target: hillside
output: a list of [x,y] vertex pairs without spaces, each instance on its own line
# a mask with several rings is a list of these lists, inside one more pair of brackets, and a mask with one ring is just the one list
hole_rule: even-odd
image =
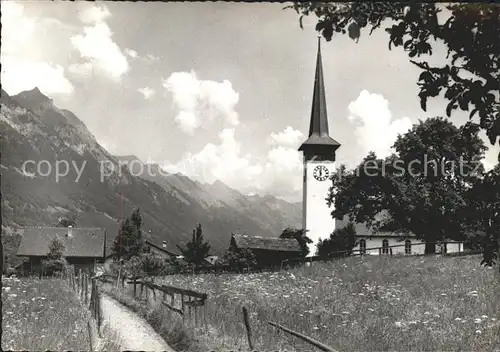
[[[272,198],[247,197],[223,184],[203,185],[179,174],[153,178],[142,175],[138,177],[132,175],[127,166],[120,165],[120,159],[107,152],[96,140],[82,121],[71,112],[57,108],[51,100],[36,88],[10,97],[2,89],[0,122],[2,158],[1,162],[4,224],[9,227],[38,226],[53,225],[59,216],[75,211],[78,215],[78,225],[106,227],[111,235],[117,234],[119,218],[130,214],[134,207],[140,207],[146,232],[156,241],[166,240],[171,250],[176,250],[175,245],[187,241],[195,225],[199,222],[203,225],[205,236],[211,243],[215,252],[223,250],[227,247],[232,231],[265,236],[277,236],[285,226],[297,226],[300,222],[300,207]],[[55,167],[58,160],[68,162],[69,167],[67,175],[56,180]],[[101,165],[113,165],[110,176],[102,177]],[[34,165],[40,165],[42,174],[50,163],[53,172],[42,177]],[[23,170],[23,163],[28,160],[34,161]],[[61,171],[65,171],[65,165],[60,164]]]

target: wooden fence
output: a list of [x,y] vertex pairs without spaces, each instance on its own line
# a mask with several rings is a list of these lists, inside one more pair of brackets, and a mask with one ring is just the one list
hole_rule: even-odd
[[195,327],[206,327],[206,303],[208,296],[206,293],[202,293],[195,291],[167,285],[160,285],[155,283],[155,277],[139,276],[127,278],[109,275],[104,275],[100,277],[101,281],[113,284],[125,288],[125,284],[132,285],[132,298],[143,302],[147,305],[160,304],[182,317],[183,321],[193,323]]
[[91,348],[96,345],[96,337],[92,325],[96,326],[98,336],[102,337],[101,333],[102,319],[102,314],[100,302],[100,295],[97,283],[97,277],[92,276],[90,272],[81,269],[75,270],[74,266],[66,266],[63,272],[63,278],[67,283],[69,287],[73,290],[90,311],[91,315],[91,321],[88,322],[88,329]]

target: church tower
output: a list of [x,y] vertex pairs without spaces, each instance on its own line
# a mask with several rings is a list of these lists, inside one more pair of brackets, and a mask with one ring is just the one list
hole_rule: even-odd
[[307,230],[307,236],[314,242],[309,245],[310,251],[309,255],[315,255],[317,242],[321,239],[328,238],[335,228],[335,221],[331,215],[332,208],[328,206],[326,200],[331,184],[330,177],[335,173],[335,152],[341,145],[329,136],[329,132],[321,55],[320,38],[318,38],[318,47],[310,126],[308,139],[300,146],[299,151],[303,152],[304,173],[303,177],[303,229]]

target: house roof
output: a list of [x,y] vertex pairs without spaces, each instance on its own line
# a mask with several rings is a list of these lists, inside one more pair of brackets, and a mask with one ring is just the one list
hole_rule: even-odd
[[251,236],[239,234],[233,234],[231,239],[234,239],[236,246],[239,248],[256,249],[273,251],[290,252],[301,252],[301,248],[297,240],[293,239],[270,238],[257,236]]
[[49,245],[54,238],[58,238],[63,244],[65,248],[63,255],[66,257],[91,257],[100,258],[104,257],[105,251],[106,230],[102,228],[71,228],[72,236],[67,236],[69,228],[59,227],[34,227],[21,229],[22,239],[17,254],[19,256],[46,256]]
[[171,251],[149,240],[146,240],[145,242],[146,244],[159,250],[170,256],[177,256],[178,254]]

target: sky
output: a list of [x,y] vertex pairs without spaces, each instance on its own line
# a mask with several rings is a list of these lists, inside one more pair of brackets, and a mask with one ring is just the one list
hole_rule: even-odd
[[[284,4],[212,2],[201,3],[91,2],[45,2],[25,1],[2,1],[2,42],[1,55],[3,88],[11,95],[37,87],[59,107],[71,110],[84,122],[102,146],[115,155],[135,155],[145,162],[157,162],[170,172],[180,172],[201,182],[213,183],[217,179],[246,194],[269,194],[291,201],[300,201],[302,189],[302,155],[297,150],[308,134],[317,48],[317,32],[313,29],[316,19],[312,16],[304,20],[304,29],[300,28],[297,14],[292,10],[283,10]],[[398,134],[405,132],[420,119],[445,115],[446,100],[440,97],[429,100],[427,112],[421,111],[416,83],[420,71],[408,61],[407,53],[399,48],[388,50],[388,34],[379,29],[370,36],[364,30],[358,43],[345,36],[334,36],[331,42],[322,41],[323,66],[330,135],[342,145],[337,152],[337,162],[353,167],[370,151],[375,151],[379,157],[387,156]],[[445,54],[444,46],[437,45],[430,63],[443,62]],[[484,164],[490,168],[496,161],[498,150],[490,147]],[[467,113],[453,112],[452,121],[458,125],[468,119]]]

